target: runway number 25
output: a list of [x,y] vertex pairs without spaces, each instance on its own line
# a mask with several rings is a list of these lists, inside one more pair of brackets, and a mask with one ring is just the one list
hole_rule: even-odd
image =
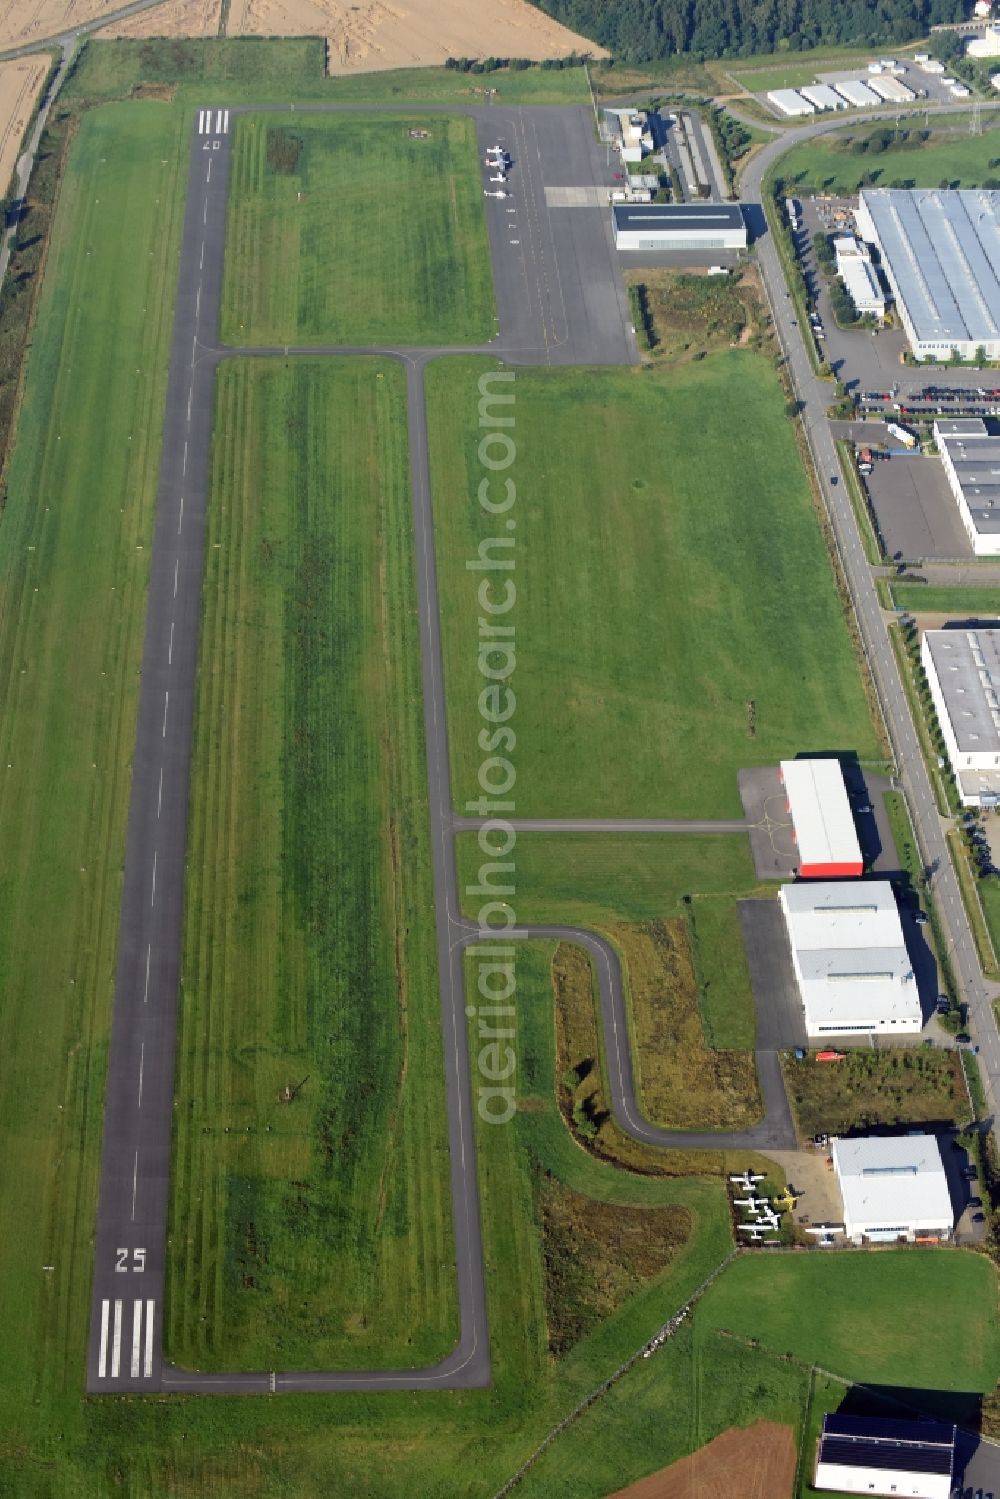
[[117,1273],[127,1273],[131,1270],[137,1273],[143,1272],[145,1268],[146,1250],[143,1246],[132,1250],[132,1264],[128,1263],[129,1251],[127,1247],[118,1247],[116,1251],[116,1263],[115,1268]]

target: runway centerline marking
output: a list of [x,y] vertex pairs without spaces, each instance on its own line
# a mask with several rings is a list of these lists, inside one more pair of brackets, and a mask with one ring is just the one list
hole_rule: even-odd
[[185,439],[183,451],[182,468],[182,474],[186,475],[188,455],[188,440]]
[[155,903],[156,878],[157,860],[157,852],[154,848],[151,893],[151,908]]
[[162,730],[162,737],[165,738],[166,732],[168,711],[169,699],[169,690],[165,690],[165,695]]
[[161,765],[159,772],[158,803],[157,801],[157,819],[161,816],[163,784],[163,768]]
[[140,1049],[140,1057],[138,1081],[138,1107],[141,1111],[142,1101],[143,1082],[144,1068],[144,1042],[142,1042]]
[[150,973],[151,953],[151,943],[147,945],[147,956],[146,963],[145,984],[143,1000],[144,1004],[148,1002],[148,994]]
[[176,599],[177,594],[179,565],[179,558],[175,560],[174,585],[173,595]]
[[[138,1155],[138,1149],[135,1154],[133,1178],[132,1201],[132,1206],[131,1217],[134,1222],[135,1216],[137,1189]],[[121,1303],[119,1301],[115,1306],[120,1307]],[[116,1320],[116,1329],[119,1324]]]
[[[172,664],[172,656],[175,622],[171,621],[169,642],[168,649],[168,666]],[[162,769],[161,771],[161,789],[162,787]]]
[[182,493],[180,500],[179,514],[178,527],[178,534],[180,534],[182,530],[184,505],[184,497]]

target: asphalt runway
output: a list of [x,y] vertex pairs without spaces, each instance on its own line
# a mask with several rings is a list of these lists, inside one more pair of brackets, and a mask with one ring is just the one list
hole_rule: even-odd
[[[427,361],[446,350],[356,347],[224,349],[218,341],[232,121],[240,110],[214,106],[195,115],[166,406],[128,828],[106,1100],[86,1388],[93,1393],[180,1391],[211,1393],[467,1388],[490,1383],[489,1343],[463,971],[464,950],[485,935],[462,917],[456,866],[423,375]],[[399,358],[407,373],[408,422],[429,801],[460,1336],[456,1348],[439,1364],[423,1369],[207,1374],[174,1368],[162,1359],[162,1319],[190,766],[216,367],[229,356],[312,357],[353,353]],[[510,191],[527,227],[523,255],[509,259],[493,222],[490,228],[501,317],[499,340],[481,349],[514,362],[632,362],[636,354],[605,211],[593,206],[548,210],[545,188],[593,185],[599,164],[586,110],[475,110],[481,142],[492,143],[500,121],[516,138]],[[660,1146],[788,1147],[791,1123],[779,1077],[764,1053],[758,1059],[768,1116],[756,1130],[733,1133],[662,1131],[644,1121],[637,1106],[620,967],[611,947],[592,933],[559,926],[517,930],[514,936],[577,941],[588,950],[597,966],[615,1117],[636,1138]]]

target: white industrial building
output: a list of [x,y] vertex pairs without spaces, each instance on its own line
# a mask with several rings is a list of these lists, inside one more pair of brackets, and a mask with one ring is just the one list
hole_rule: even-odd
[[924,631],[921,643],[921,658],[961,801],[965,806],[996,806],[1000,800],[1000,629],[956,629]]
[[863,860],[840,762],[834,758],[808,758],[780,763],[780,774],[793,824],[794,836],[799,856],[799,875],[803,878],[857,877],[863,873]]
[[956,81],[949,86],[949,93],[956,99],[962,99],[970,97],[971,93],[971,89],[966,85]]
[[816,84],[800,88],[801,95],[819,111],[831,110],[835,111],[847,109],[849,104],[834,89],[825,84]]
[[791,117],[812,115],[815,111],[815,105],[801,93],[795,90],[786,88],[768,92],[766,97],[783,115]]
[[841,278],[852,299],[859,314],[877,317],[880,321],[885,315],[885,297],[866,246],[853,236],[841,236],[833,240],[837,273]]
[[1000,437],[991,436],[981,418],[962,419],[939,419],[934,423],[933,432],[947,480],[957,504],[961,520],[977,556],[1000,556]]
[[861,108],[870,107],[879,103],[879,98],[865,82],[857,79],[850,79],[833,83],[837,92],[843,96],[852,107]]
[[988,58],[1000,56],[1000,28],[994,27],[988,27],[982,36],[971,39],[966,46],[966,55],[973,58]]
[[847,1494],[895,1496],[899,1499],[950,1499],[955,1479],[956,1426],[931,1421],[877,1418],[831,1413],[825,1415],[818,1447],[813,1488]]
[[923,60],[917,59],[918,65],[925,73],[936,76],[944,75],[946,66],[937,59],[929,57]]
[[917,1133],[890,1137],[871,1136],[832,1139],[830,1148],[833,1164],[842,1195],[845,1235],[855,1243],[949,1239],[954,1226],[955,1216],[939,1144],[933,1135]]
[[677,251],[700,250],[738,250],[747,248],[747,229],[739,204],[703,202],[686,204],[612,205],[612,215],[615,244],[619,250],[658,250]]
[[920,1032],[922,1020],[917,984],[905,943],[895,897],[889,882],[856,880],[834,883],[807,883],[782,886],[779,894],[808,1036],[860,1033],[904,1034]]
[[883,75],[868,80],[867,86],[882,99],[888,102],[898,103],[911,102],[915,97],[915,93],[897,78],[892,76]]
[[919,189],[862,189],[856,221],[863,236],[877,248],[910,345],[917,360],[957,357],[973,361],[983,349],[988,360],[1000,359],[1000,193],[978,190]]

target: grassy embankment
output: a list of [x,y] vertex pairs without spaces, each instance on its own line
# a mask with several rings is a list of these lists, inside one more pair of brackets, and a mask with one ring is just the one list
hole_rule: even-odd
[[868,132],[850,128],[799,144],[782,157],[778,169],[785,182],[799,192],[812,190],[842,194],[855,193],[861,185],[936,187],[945,179],[952,187],[973,188],[998,174],[996,158],[1000,156],[1000,128],[987,126],[981,135],[969,135],[967,123],[955,122],[951,130],[934,125],[926,142],[916,141],[917,124],[910,126],[909,142],[876,152],[854,150],[851,141]]
[[853,1130],[905,1124],[937,1124],[968,1123],[969,1107],[957,1052],[911,1048],[901,1048],[887,1051],[851,1051],[838,1063],[820,1063],[810,1056],[804,1061],[784,1060],[787,1091],[801,1138],[808,1140],[817,1133],[841,1134]]
[[[740,766],[771,763],[790,751],[848,749],[869,761],[880,755],[847,624],[777,378],[767,360],[748,350],[730,350],[668,372],[522,370],[516,376],[517,459],[508,474],[519,484],[516,629],[532,668],[512,679],[517,691],[517,812],[523,816],[726,816],[740,813],[736,776]],[[477,575],[464,566],[498,522],[468,502],[480,479],[477,381],[491,362],[456,357],[428,370],[429,424],[455,795],[458,806],[478,793]],[[558,460],[553,456],[551,434],[559,433]]]
[[[220,371],[194,758],[171,1233],[169,1340],[171,1358],[200,1367],[322,1367],[420,1363],[445,1354],[457,1335],[423,747],[403,371],[388,360],[306,361],[290,365],[246,360],[228,364]],[[280,1091],[309,1078],[293,1103],[279,1103]]]
[[[232,345],[332,344],[460,344],[486,341],[496,333],[491,271],[473,121],[460,116],[278,116],[242,116],[236,124],[222,312],[222,337]],[[371,183],[379,182],[375,232]]]

